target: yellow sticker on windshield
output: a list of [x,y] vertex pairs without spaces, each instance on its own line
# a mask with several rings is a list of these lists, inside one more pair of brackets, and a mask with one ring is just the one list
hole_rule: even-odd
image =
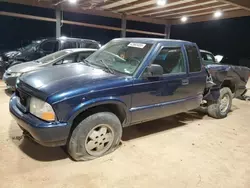
[[141,49],[145,47],[146,45],[147,44],[139,43],[129,43],[128,46],[130,47],[141,48]]

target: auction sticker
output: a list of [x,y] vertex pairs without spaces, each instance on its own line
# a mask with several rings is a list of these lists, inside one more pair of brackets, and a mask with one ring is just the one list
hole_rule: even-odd
[[145,47],[146,45],[147,44],[139,43],[129,43],[128,46],[130,47],[141,48],[141,49]]

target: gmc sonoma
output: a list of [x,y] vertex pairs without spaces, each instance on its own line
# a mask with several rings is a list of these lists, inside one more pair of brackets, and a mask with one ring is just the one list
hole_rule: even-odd
[[122,134],[123,127],[168,116],[198,108],[203,102],[207,101],[209,115],[218,118],[225,118],[231,107],[232,101],[232,90],[227,87],[220,88],[216,87],[202,63],[200,52],[196,44],[184,41],[174,40],[139,38],[113,39],[83,62],[47,68],[21,76],[17,81],[16,90],[10,101],[10,111],[25,135],[44,146],[67,146],[67,151],[74,160],[90,160],[104,155],[114,150],[119,144]]

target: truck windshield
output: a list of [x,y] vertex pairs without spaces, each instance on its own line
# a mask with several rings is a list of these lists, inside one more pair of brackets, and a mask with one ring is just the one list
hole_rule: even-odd
[[42,42],[40,41],[42,40],[36,40],[38,41],[33,41],[33,42],[21,48],[20,49],[24,51],[26,51],[30,50],[35,47]]
[[111,72],[117,72],[125,74],[131,75],[135,72],[137,68],[142,62],[144,58],[151,48],[153,44],[141,43],[134,42],[119,40],[121,41],[112,41],[110,42],[101,49],[96,52],[87,58],[86,61],[87,62],[94,65],[99,67],[108,69]]
[[59,51],[46,56],[36,60],[37,63],[43,63],[41,64],[48,63],[64,56],[72,52],[71,50],[62,50],[64,51]]

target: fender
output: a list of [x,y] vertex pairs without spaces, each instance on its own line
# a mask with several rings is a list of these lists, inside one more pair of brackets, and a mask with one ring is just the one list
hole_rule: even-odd
[[227,82],[231,82],[229,83],[233,85],[230,85],[234,87],[233,88],[232,88],[229,86],[227,86],[231,89],[233,89],[234,88],[235,92],[237,90],[235,78],[231,77],[227,77],[227,79],[226,77],[220,85],[220,88],[223,88],[221,87],[227,83]]
[[93,99],[86,101],[85,101],[74,108],[73,111],[69,114],[68,119],[69,124],[72,125],[73,121],[79,114],[88,109],[94,107],[101,105],[108,104],[114,104],[119,105],[123,109],[126,114],[126,116],[127,120],[125,124],[127,124],[130,122],[131,118],[131,114],[128,109],[127,105],[119,98],[110,96],[111,97],[104,97]]

